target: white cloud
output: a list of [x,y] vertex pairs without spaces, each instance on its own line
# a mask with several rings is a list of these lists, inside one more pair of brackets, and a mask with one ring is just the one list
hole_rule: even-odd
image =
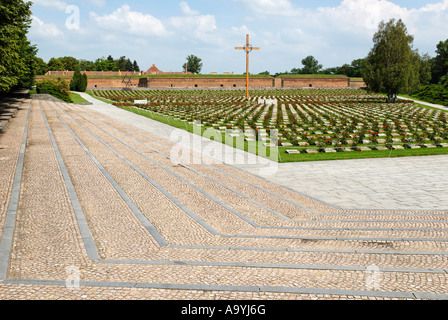
[[55,24],[51,23],[44,23],[42,20],[35,16],[32,16],[32,21],[31,25],[30,34],[32,36],[46,38],[59,38],[64,36],[64,34]]
[[186,2],[182,2],[179,4],[184,15],[182,16],[177,16],[169,18],[169,23],[176,31],[176,32],[182,34],[184,38],[192,35],[196,38],[205,41],[213,40],[209,33],[217,30],[216,19],[214,15],[201,15],[199,11],[194,10],[190,8]]
[[300,8],[296,8],[289,0],[239,0],[247,5],[249,9],[258,14],[267,15],[282,15],[286,16],[297,15],[301,12]]
[[106,4],[106,0],[89,0],[90,4],[91,3],[95,6],[100,7],[104,7]]
[[102,29],[112,32],[120,33],[123,32],[137,36],[163,36],[169,34],[161,21],[149,14],[132,11],[128,5],[123,5],[122,7],[114,11],[112,14],[100,16],[93,12],[90,12],[90,18]]
[[194,10],[190,8],[187,2],[183,1],[178,5],[180,5],[182,12],[186,15],[192,16],[196,16],[200,14],[199,11]]
[[36,5],[53,8],[61,11],[65,11],[68,4],[62,1],[56,0],[33,0],[33,4]]

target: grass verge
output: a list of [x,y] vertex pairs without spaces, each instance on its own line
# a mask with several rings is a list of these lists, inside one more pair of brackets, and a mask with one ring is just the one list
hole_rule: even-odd
[[70,97],[73,103],[88,103],[88,101],[83,98],[78,94],[74,92],[71,92],[71,97]]

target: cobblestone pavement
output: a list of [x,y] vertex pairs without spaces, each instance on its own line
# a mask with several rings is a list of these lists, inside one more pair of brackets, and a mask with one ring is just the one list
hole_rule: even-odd
[[[258,174],[250,174],[246,164],[223,164],[216,161],[195,161],[203,156],[170,141],[170,133],[153,122],[147,122],[109,107],[109,115],[101,105],[84,106],[32,99],[23,101],[20,109],[0,137],[0,299],[195,299],[282,299],[448,299],[448,264],[447,211],[439,208],[410,208],[404,203],[389,210],[363,207],[365,202],[335,205],[307,195],[274,179],[285,170],[270,163],[252,165]],[[417,167],[412,172],[423,175],[430,174]],[[305,176],[303,183],[314,184],[310,176]],[[446,186],[439,184],[437,189],[446,193]],[[446,157],[436,157],[436,162],[446,162]],[[267,172],[278,174],[268,178],[262,175]],[[373,187],[370,196],[374,200],[376,191]],[[333,189],[339,185],[330,179]]]

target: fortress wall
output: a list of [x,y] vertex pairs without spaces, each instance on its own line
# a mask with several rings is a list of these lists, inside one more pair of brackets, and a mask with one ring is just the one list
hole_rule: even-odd
[[[246,88],[246,79],[244,78],[189,78],[171,78],[161,77],[159,78],[132,78],[128,87],[133,89],[142,88]],[[302,88],[306,87],[321,88],[358,88],[366,86],[363,81],[352,81],[348,78],[343,77],[339,78],[292,78],[287,77],[283,78],[250,78],[250,88]],[[121,77],[117,78],[103,77],[105,78],[92,78],[88,77],[88,89],[100,89],[104,88],[119,89],[125,88],[126,86]],[[41,81],[44,77],[36,77],[36,81]],[[72,79],[68,77],[64,79],[68,82]]]

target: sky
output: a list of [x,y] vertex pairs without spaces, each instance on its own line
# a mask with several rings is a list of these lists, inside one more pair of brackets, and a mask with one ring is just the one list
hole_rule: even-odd
[[234,48],[245,46],[246,34],[250,34],[250,44],[261,49],[250,54],[250,73],[255,74],[266,71],[274,74],[302,67],[301,60],[310,55],[314,56],[324,68],[336,67],[366,57],[373,45],[372,38],[381,21],[388,21],[393,18],[403,20],[410,34],[414,36],[413,47],[423,54],[434,56],[437,44],[448,39],[448,0],[246,0],[139,0],[120,1],[116,0],[32,0],[32,24],[27,38],[39,48],[38,56],[47,62],[53,57],[71,56],[80,59],[93,60],[111,55],[116,59],[124,56],[136,61],[144,72],[154,64],[161,70],[167,72],[180,72],[188,55],[195,55],[202,59],[203,65],[202,74],[233,72],[240,75],[246,71],[245,52]]

